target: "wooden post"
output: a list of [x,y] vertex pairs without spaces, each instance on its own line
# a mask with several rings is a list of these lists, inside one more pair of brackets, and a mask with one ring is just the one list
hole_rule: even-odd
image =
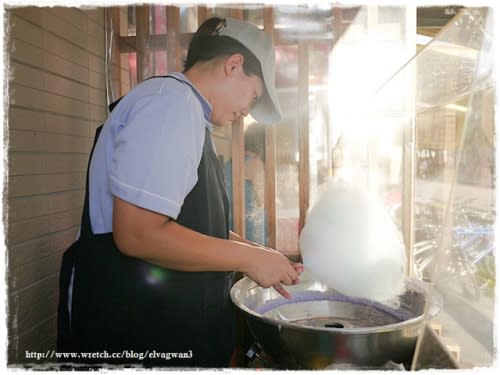
[[[243,118],[233,122],[232,129],[232,182],[233,214],[233,231],[243,237],[246,237],[245,220],[245,203],[244,180],[245,176],[244,155],[244,133]],[[241,9],[230,9],[231,17],[238,19],[242,19],[243,14]]]
[[181,51],[179,45],[179,8],[174,6],[166,6],[167,18],[167,73],[177,72],[181,70]]
[[309,137],[309,84],[308,80],[309,72],[309,58],[308,45],[306,41],[298,41],[298,92],[299,114],[299,204],[299,235],[305,224],[306,215],[309,207],[309,182],[310,178]]
[[[276,127],[274,126],[267,126],[265,132],[265,152],[266,156],[265,169],[265,190],[264,195],[266,219],[267,219],[268,246],[275,249],[277,245],[277,228],[276,191]],[[269,7],[265,7],[263,11],[264,25],[264,29],[274,40],[274,25],[273,8]]]
[[149,43],[150,33],[150,5],[136,6],[136,48],[137,70],[137,82],[140,82],[149,77],[152,76],[151,61],[151,52]]
[[179,45],[179,29],[180,25],[179,20],[179,8],[175,6],[167,6],[166,9],[167,37],[167,69],[168,73],[182,70],[181,67],[181,57]]
[[198,25],[201,25],[204,21],[212,16],[212,10],[208,8],[206,7],[208,6],[198,6]]
[[230,11],[230,17],[234,18],[235,19],[242,20],[243,18],[243,9],[241,8],[232,8]]
[[243,120],[241,119],[234,122],[232,126],[232,190],[233,212],[233,231],[243,237],[246,237],[245,218],[245,203],[244,180],[245,175],[244,154],[244,133]]
[[333,43],[335,43],[343,32],[342,27],[343,29],[342,21],[342,17],[343,13],[342,8],[338,7],[334,7],[332,11],[333,19]]

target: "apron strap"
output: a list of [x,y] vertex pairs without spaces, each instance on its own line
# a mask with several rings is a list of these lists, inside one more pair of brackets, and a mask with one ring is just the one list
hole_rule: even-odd
[[88,162],[86,177],[86,185],[84,203],[81,222],[81,236],[87,238],[91,236],[92,232],[90,219],[89,204],[89,173],[90,165],[95,146],[103,126],[103,124],[96,129],[94,141],[90,154]]

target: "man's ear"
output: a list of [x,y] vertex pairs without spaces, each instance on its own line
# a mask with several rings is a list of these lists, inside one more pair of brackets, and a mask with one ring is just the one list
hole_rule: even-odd
[[235,53],[227,58],[225,62],[225,71],[226,75],[228,75],[235,71],[239,68],[243,68],[244,58],[240,53]]

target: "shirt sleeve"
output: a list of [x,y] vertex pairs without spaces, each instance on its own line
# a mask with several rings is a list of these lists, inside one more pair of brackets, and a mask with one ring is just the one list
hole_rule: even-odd
[[192,101],[192,94],[182,98],[164,95],[152,95],[135,102],[128,113],[126,120],[113,126],[115,144],[111,162],[110,181],[111,192],[115,196],[137,206],[163,214],[176,219],[186,196],[197,182],[197,170],[201,157],[205,133],[202,109]]

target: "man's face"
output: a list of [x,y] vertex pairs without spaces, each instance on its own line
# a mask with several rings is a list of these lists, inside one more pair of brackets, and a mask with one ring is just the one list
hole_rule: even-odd
[[264,87],[261,78],[255,75],[247,76],[243,69],[243,64],[238,62],[234,63],[228,62],[229,67],[226,67],[226,74],[217,91],[218,95],[212,98],[212,123],[217,126],[227,126],[238,119],[247,116],[251,107],[262,95]]

